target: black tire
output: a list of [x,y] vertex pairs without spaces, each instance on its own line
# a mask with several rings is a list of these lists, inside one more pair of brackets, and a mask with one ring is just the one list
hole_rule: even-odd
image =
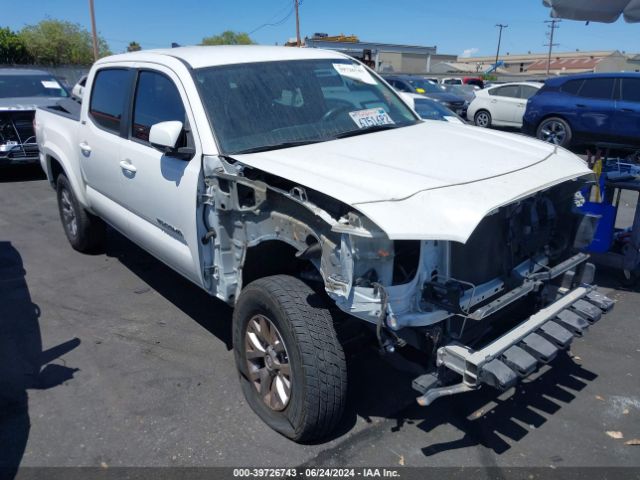
[[[345,356],[324,299],[301,280],[287,275],[277,275],[259,279],[246,286],[239,296],[233,315],[233,344],[243,392],[248,403],[264,422],[283,435],[297,442],[309,442],[325,437],[334,430],[343,413],[346,399],[347,376]],[[255,364],[247,358],[247,349],[256,350],[248,345],[251,341],[247,335],[250,322],[261,316],[266,317],[276,329],[284,345],[284,352],[291,376],[288,402],[278,410],[269,406],[258,391],[258,387],[254,382],[261,376],[255,373],[252,380],[248,369],[256,370]],[[265,371],[267,367],[266,355],[264,355]]]
[[103,248],[106,235],[106,230],[104,222],[99,218],[89,213],[80,205],[66,176],[62,174],[58,176],[56,184],[58,207],[61,221],[66,235],[69,242],[74,249],[83,253],[94,253],[99,251]]
[[474,124],[479,127],[483,128],[487,128],[491,127],[492,121],[492,117],[489,111],[485,110],[479,110],[474,116]]
[[566,148],[571,145],[572,137],[572,129],[568,122],[562,118],[558,117],[550,117],[543,120],[539,125],[536,132],[536,137],[541,140]]

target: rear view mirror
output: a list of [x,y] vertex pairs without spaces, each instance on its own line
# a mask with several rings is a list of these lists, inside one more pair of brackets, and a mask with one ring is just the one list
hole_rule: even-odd
[[175,149],[178,140],[183,129],[183,125],[182,122],[176,121],[166,121],[152,125],[149,134],[149,142],[155,147],[164,151],[168,149],[171,150]]

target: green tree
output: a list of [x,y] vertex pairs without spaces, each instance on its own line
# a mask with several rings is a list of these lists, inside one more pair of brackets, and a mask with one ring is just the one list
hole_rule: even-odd
[[0,64],[15,64],[32,63],[32,58],[27,51],[26,47],[21,37],[7,27],[8,28],[0,28]]
[[[35,25],[26,26],[20,31],[19,35],[24,43],[28,52],[33,58],[35,63],[52,65],[71,64],[87,65],[93,63],[93,47],[91,34],[79,25],[69,22],[51,19],[41,21]],[[98,50],[100,56],[105,56],[110,54],[107,43],[102,37],[98,37]]]
[[202,45],[248,45],[256,43],[251,39],[247,33],[241,32],[236,32],[228,30],[218,35],[214,35],[209,37],[202,38]]
[[127,52],[130,52],[139,51],[142,49],[140,45],[140,44],[135,41],[131,41],[133,42],[130,42],[127,48]]

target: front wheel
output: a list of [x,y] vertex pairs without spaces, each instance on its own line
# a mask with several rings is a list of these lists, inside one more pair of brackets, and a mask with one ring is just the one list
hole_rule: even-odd
[[297,442],[306,442],[325,437],[335,428],[342,415],[346,398],[346,361],[335,331],[332,318],[322,298],[301,280],[285,275],[276,275],[251,282],[240,294],[233,316],[233,342],[236,362],[244,395],[251,408],[273,429]]
[[563,147],[568,147],[572,139],[572,133],[570,125],[563,119],[558,117],[551,117],[542,121],[538,127],[537,132],[537,138],[546,142],[554,144]]

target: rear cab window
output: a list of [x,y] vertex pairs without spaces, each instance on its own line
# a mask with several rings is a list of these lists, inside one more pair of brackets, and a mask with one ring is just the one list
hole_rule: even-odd
[[99,70],[96,74],[93,84],[89,109],[89,116],[97,126],[118,135],[120,132],[125,100],[128,95],[129,89],[130,70],[123,68],[110,68]]

